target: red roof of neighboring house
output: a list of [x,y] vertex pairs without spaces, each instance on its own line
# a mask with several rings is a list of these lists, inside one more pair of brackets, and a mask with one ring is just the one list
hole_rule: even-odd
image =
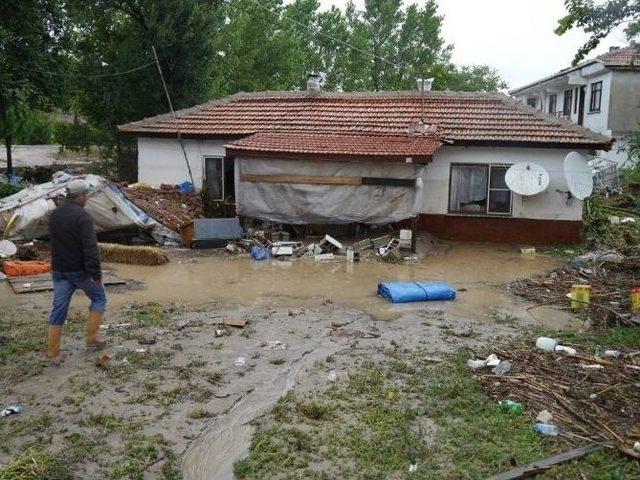
[[369,159],[379,159],[393,161],[423,163],[430,160],[442,143],[434,136],[373,136],[351,135],[321,135],[310,133],[288,133],[264,132],[252,135],[225,145],[227,153],[232,155],[240,153],[247,154],[289,154],[297,156],[306,156],[329,155],[333,158],[340,157],[356,157],[365,156]]
[[640,67],[640,45],[632,44],[630,46],[622,48],[614,49],[598,57],[598,58],[604,62],[605,66],[610,67]]
[[[422,117],[421,96],[419,91],[350,93],[340,92],[282,92],[242,93],[177,112],[178,118],[177,124],[182,135],[189,137],[212,137],[245,136],[260,132],[313,133],[327,135],[401,136],[406,135],[409,127]],[[444,139],[461,144],[488,144],[561,146],[606,149],[610,147],[610,139],[560,119],[549,116],[499,93],[430,92],[425,93],[424,106],[425,122],[436,126]],[[145,136],[175,136],[176,126],[171,116],[161,115],[119,126],[119,130]]]

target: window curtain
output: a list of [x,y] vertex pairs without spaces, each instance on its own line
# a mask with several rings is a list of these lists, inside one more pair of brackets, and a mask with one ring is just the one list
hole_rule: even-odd
[[[487,194],[487,182],[488,168],[483,165],[474,166],[466,165],[453,165],[451,171],[451,186],[449,208],[452,212],[470,211],[469,209],[464,206],[475,204],[476,205],[486,204]],[[484,211],[484,209],[477,208],[478,211]]]

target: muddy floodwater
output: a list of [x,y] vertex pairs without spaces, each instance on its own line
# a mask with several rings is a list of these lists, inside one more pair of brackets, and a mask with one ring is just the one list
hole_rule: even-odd
[[[154,428],[171,440],[182,461],[181,470],[186,480],[233,478],[233,463],[246,455],[253,432],[252,420],[264,414],[286,391],[321,387],[326,384],[326,373],[312,366],[329,355],[337,355],[343,372],[353,367],[353,358],[378,354],[391,344],[408,348],[421,347],[434,354],[451,352],[460,347],[479,347],[495,341],[500,336],[517,334],[517,325],[539,324],[560,329],[576,322],[565,312],[545,307],[530,310],[527,303],[512,295],[506,287],[510,281],[553,269],[563,263],[560,258],[547,255],[523,256],[516,247],[454,243],[441,253],[427,253],[406,264],[386,264],[372,259],[348,265],[341,256],[332,261],[318,262],[308,258],[291,262],[272,260],[255,262],[246,255],[173,249],[169,265],[150,267],[108,264],[104,268],[131,282],[128,286],[108,287],[108,322],[125,321],[129,304],[149,302],[187,304],[185,313],[171,316],[169,326],[144,331],[158,336],[157,350],[181,343],[180,352],[172,354],[168,368],[184,368],[188,361],[200,360],[206,369],[217,367],[227,380],[203,406],[216,418],[185,423],[184,405],[161,415],[153,405],[139,405],[139,417],[156,419]],[[419,281],[447,281],[459,291],[456,301],[391,305],[375,295],[379,281]],[[42,384],[42,378],[37,376],[13,386],[15,392],[33,411],[62,403],[65,393]],[[52,292],[14,295],[4,281],[0,286],[0,304],[4,310],[38,312],[44,324]],[[49,384],[64,385],[68,375],[95,371],[95,364],[81,356],[81,336],[64,337],[72,349],[70,366],[47,374]],[[105,387],[101,408],[123,411],[119,406],[128,404],[145,375],[141,370],[122,388]],[[212,337],[217,318],[247,318],[251,327],[216,340]],[[117,348],[133,348],[133,333],[111,339]],[[158,377],[159,387],[175,386],[181,379],[169,374]],[[282,340],[287,349],[265,352],[264,341]],[[240,355],[250,360],[240,376],[234,362]],[[80,293],[74,297],[73,306],[84,309],[88,301]],[[278,355],[278,363],[269,363],[269,355]],[[35,391],[46,397],[43,407]],[[36,397],[30,405],[29,395]],[[72,421],[72,415],[62,421]]]
[[[292,261],[250,261],[247,256],[207,255],[200,252],[182,251],[167,265],[156,267],[145,267],[129,265],[104,265],[121,277],[135,281],[139,286],[115,289],[109,296],[109,306],[117,308],[132,302],[185,302],[195,305],[216,301],[247,305],[313,306],[327,300],[346,306],[355,307],[379,319],[396,317],[407,306],[393,306],[376,297],[376,290],[378,282],[433,280],[448,282],[458,289],[460,300],[449,306],[456,313],[467,315],[513,300],[504,287],[511,280],[550,270],[561,263],[559,259],[543,255],[529,256],[520,254],[517,248],[507,246],[454,244],[445,253],[425,256],[416,263],[397,265],[372,260],[349,264],[341,256],[332,261],[316,262],[311,259]],[[7,306],[16,306],[35,299],[40,303],[48,301],[50,294],[12,295],[8,285],[0,285],[0,304]],[[78,305],[85,300],[77,294],[72,305]]]

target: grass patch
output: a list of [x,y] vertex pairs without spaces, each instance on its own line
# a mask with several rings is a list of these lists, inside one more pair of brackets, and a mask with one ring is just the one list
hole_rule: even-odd
[[0,468],[0,480],[70,480],[73,478],[67,464],[41,446],[34,446],[25,450],[18,456],[11,460],[4,466]]
[[[361,362],[346,385],[335,385],[320,394],[300,396],[290,393],[281,398],[259,426],[248,456],[235,464],[235,474],[242,479],[283,478],[347,478],[370,479],[404,478],[427,479],[481,479],[568,449],[566,445],[537,436],[531,429],[537,412],[526,412],[520,416],[505,414],[483,391],[466,366],[466,357],[462,353],[436,366],[424,360],[424,353],[413,352],[382,363]],[[633,478],[638,473],[633,462],[607,452],[600,452],[547,472],[538,478],[553,479],[580,478],[579,468],[592,479]],[[409,465],[416,463],[417,471],[409,473]]]
[[163,305],[157,302],[151,302],[144,304],[133,304],[128,311],[130,316],[132,317],[136,324],[136,326],[165,326],[169,321],[171,317]]
[[222,382],[223,376],[222,372],[218,371],[209,371],[203,374],[203,375],[206,381],[211,384],[213,385],[217,385]]

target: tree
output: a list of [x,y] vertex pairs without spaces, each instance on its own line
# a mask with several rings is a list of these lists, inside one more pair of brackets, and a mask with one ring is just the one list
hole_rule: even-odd
[[496,91],[506,89],[508,85],[500,76],[496,70],[490,67],[481,65],[465,66],[459,66],[451,65],[449,71],[445,73],[447,89],[458,91]]
[[626,35],[630,39],[640,34],[640,0],[609,0],[604,2],[591,0],[565,0],[567,15],[559,20],[559,24],[555,31],[559,36],[574,28],[581,28],[590,35],[588,40],[578,51],[573,61],[574,65],[584,59],[587,54],[598,46],[601,40],[619,26],[626,25],[625,30]]
[[29,117],[29,109],[46,107],[50,97],[54,95],[55,83],[59,79],[46,73],[56,69],[56,64],[60,58],[64,36],[63,19],[60,2],[53,0],[3,0],[0,4],[0,135],[4,142],[7,154],[7,174],[11,175],[13,171],[11,151],[13,139],[25,118]]
[[72,54],[77,60],[73,73],[79,77],[75,84],[77,106],[82,114],[98,125],[113,133],[117,124],[168,111],[167,103],[150,46],[155,45],[174,107],[182,108],[205,101],[215,93],[213,88],[215,72],[211,66],[216,55],[214,38],[223,20],[218,14],[218,0],[108,0],[89,2],[81,0],[68,0],[68,11],[70,20],[74,27],[72,35],[74,48]]

